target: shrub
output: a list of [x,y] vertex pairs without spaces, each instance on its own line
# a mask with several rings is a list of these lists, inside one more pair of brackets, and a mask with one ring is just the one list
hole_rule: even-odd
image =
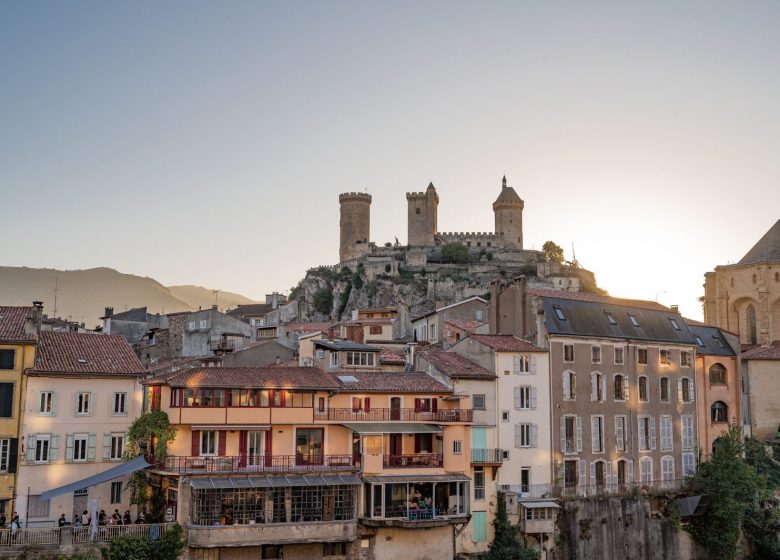
[[323,288],[314,293],[313,299],[313,306],[316,311],[324,315],[329,315],[333,306],[333,294],[331,290],[327,288]]
[[447,244],[442,247],[442,257],[450,260],[455,263],[468,263],[470,259],[469,256],[469,251],[467,247],[460,243],[455,242]]

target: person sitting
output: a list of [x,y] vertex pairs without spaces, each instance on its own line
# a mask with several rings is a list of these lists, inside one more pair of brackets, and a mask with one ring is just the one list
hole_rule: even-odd
[[140,524],[146,523],[145,522],[145,513],[143,509],[138,513],[138,516],[135,523]]
[[90,524],[90,518],[87,511],[85,510],[84,510],[81,516],[81,522],[83,526],[86,526]]
[[98,524],[102,526],[102,525],[106,525],[107,521],[107,516],[104,510],[101,509],[98,516]]
[[131,517],[129,509],[128,511],[127,509],[123,517],[123,524],[126,525],[130,525],[131,523]]
[[63,513],[58,520],[58,527],[64,527],[66,524],[67,526],[67,521],[65,517],[65,514]]

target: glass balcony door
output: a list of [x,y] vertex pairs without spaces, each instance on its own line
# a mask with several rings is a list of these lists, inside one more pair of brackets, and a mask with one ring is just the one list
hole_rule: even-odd
[[296,431],[296,464],[303,465],[319,465],[323,464],[323,447],[324,429],[320,428],[298,428]]

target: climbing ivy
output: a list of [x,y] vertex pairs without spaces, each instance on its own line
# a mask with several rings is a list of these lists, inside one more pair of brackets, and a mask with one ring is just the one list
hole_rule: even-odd
[[127,445],[125,451],[125,458],[129,460],[139,455],[143,449],[148,449],[154,444],[152,452],[157,461],[164,461],[167,456],[167,445],[175,439],[176,433],[174,426],[170,423],[167,413],[159,410],[143,413],[132,423],[127,434]]

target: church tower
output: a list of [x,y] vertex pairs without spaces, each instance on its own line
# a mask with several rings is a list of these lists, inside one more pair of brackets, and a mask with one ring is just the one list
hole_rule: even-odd
[[502,181],[502,187],[501,192],[496,200],[493,204],[493,208],[495,217],[495,233],[502,237],[504,248],[509,249],[523,250],[522,214],[524,207],[524,203],[512,187],[507,186],[507,180],[505,175]]
[[357,258],[366,254],[368,250],[370,237],[370,207],[372,199],[371,194],[355,192],[339,194],[340,210],[340,248],[339,261],[343,262]]
[[435,188],[431,182],[425,192],[411,192],[406,194],[408,205],[408,247],[426,247],[435,245],[435,236],[437,232],[437,217],[439,198]]

